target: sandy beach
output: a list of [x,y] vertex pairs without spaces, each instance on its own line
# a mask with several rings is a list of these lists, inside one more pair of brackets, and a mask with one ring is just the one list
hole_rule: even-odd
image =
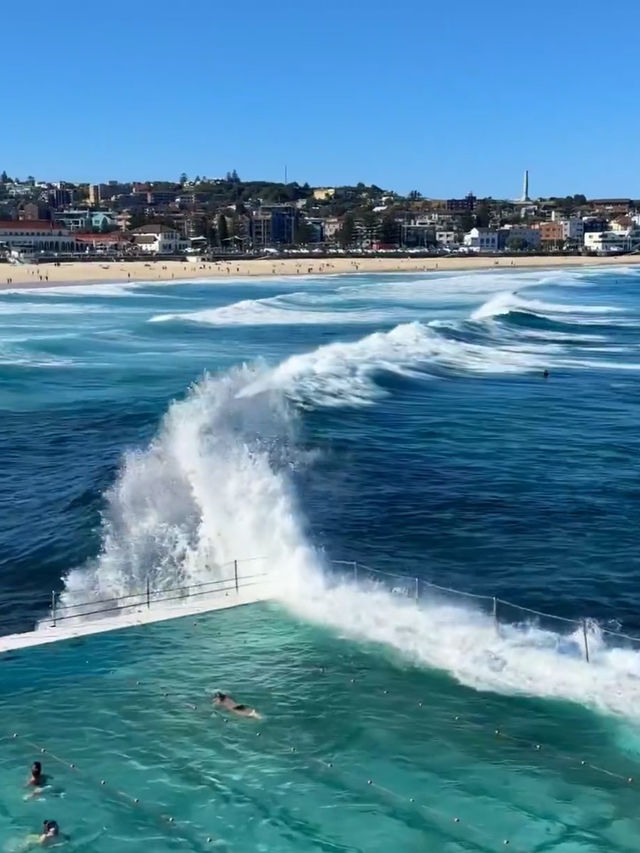
[[316,274],[340,274],[356,272],[423,272],[550,267],[588,267],[635,264],[640,263],[640,255],[607,257],[533,256],[489,258],[485,257],[398,258],[388,257],[338,257],[313,259],[275,258],[198,264],[177,261],[93,262],[65,262],[57,266],[53,264],[29,265],[1,265],[0,270],[0,290],[19,287],[32,288],[86,283],[147,282],[208,278],[280,276]]

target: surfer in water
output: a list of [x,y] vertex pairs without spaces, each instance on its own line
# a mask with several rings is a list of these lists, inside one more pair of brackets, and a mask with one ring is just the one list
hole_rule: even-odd
[[260,719],[260,715],[255,709],[243,704],[238,704],[232,697],[227,694],[217,691],[214,695],[213,701],[215,706],[227,710],[239,716],[250,717]]
[[549,372],[546,368],[543,372],[543,377],[546,379],[550,378],[549,377]]

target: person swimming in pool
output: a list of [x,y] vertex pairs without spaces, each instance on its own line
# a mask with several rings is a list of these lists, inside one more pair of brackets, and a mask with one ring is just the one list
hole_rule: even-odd
[[44,820],[43,825],[43,830],[39,838],[39,845],[45,845],[60,838],[60,833],[57,821],[53,820]]
[[222,708],[236,714],[236,715],[260,719],[260,714],[254,709],[243,704],[238,704],[232,697],[227,694],[217,691],[214,695],[213,701],[216,706]]
[[25,786],[33,788],[30,796],[35,796],[40,793],[48,783],[48,778],[42,771],[42,766],[40,761],[34,761],[31,767],[31,775]]

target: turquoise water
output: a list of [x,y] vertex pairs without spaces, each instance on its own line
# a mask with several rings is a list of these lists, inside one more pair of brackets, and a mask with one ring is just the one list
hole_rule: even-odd
[[[601,851],[634,850],[638,831],[637,792],[623,780],[580,765],[579,758],[624,775],[640,774],[639,762],[619,749],[620,728],[578,706],[474,692],[455,684],[447,676],[416,668],[379,646],[350,644],[324,630],[295,620],[275,606],[253,606],[44,647],[3,659],[1,729],[22,736],[1,744],[0,834],[6,849],[53,814],[79,850],[244,850],[277,851],[316,850],[498,850],[508,838],[512,850]],[[253,703],[265,715],[261,721],[229,719],[211,709],[211,691],[231,687],[240,700]],[[59,794],[24,803],[23,776],[33,758],[41,758]],[[496,727],[518,740],[495,736]],[[137,806],[116,791],[140,800]],[[31,743],[49,750],[41,756]]]
[[[640,633],[637,548],[640,272],[622,267],[603,270],[314,277],[244,281],[88,286],[0,294],[0,462],[0,630],[29,630],[46,612],[52,589],[68,604],[123,596],[150,584],[158,589],[215,579],[230,560],[262,556],[269,564],[280,605],[262,605],[61,644],[1,658],[0,849],[13,850],[46,818],[57,817],[76,849],[315,850],[498,850],[606,851],[636,849],[635,784],[639,759],[640,656],[631,643],[613,645],[601,628]],[[383,570],[505,599],[572,619],[589,618],[591,665],[583,660],[581,630],[553,619],[527,621],[504,605],[500,632],[481,608],[427,593],[419,604],[374,586],[335,583],[330,560],[357,560]],[[22,779],[41,746],[55,786],[43,802],[23,801]],[[262,710],[264,721],[225,721],[208,707],[217,687]]]

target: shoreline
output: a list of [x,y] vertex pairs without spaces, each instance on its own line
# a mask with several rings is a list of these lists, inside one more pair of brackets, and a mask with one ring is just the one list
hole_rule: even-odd
[[0,291],[91,284],[182,282],[191,279],[230,279],[249,277],[312,275],[334,275],[354,273],[413,272],[435,273],[440,272],[550,268],[567,268],[607,266],[624,266],[640,264],[640,255],[606,257],[560,256],[537,256],[515,257],[446,257],[430,258],[336,257],[313,259],[276,258],[195,264],[178,261],[90,262],[77,261],[36,265],[1,265],[0,270]]

